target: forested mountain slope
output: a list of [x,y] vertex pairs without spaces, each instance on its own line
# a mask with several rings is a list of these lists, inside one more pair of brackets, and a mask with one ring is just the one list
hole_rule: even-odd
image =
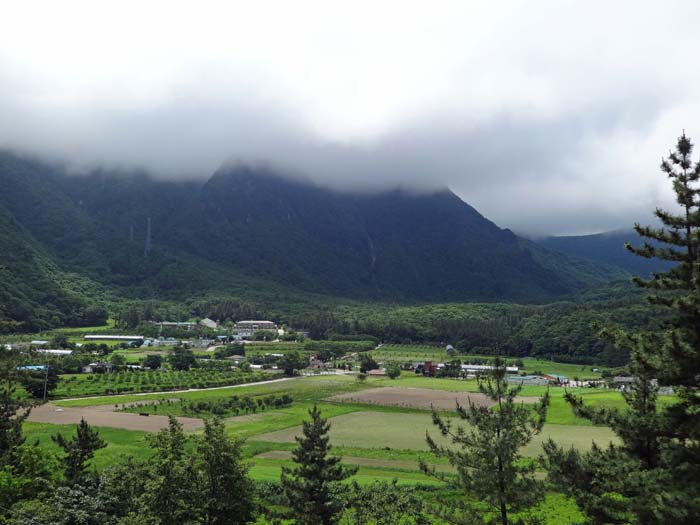
[[268,170],[245,167],[223,168],[203,184],[154,181],[143,177],[128,177],[100,174],[82,180],[66,179],[67,191],[102,223],[116,226],[124,235],[135,224],[137,239],[142,240],[147,216],[151,216],[154,243],[180,250],[249,274],[312,292],[361,298],[440,301],[445,300],[497,300],[540,301],[562,296],[591,284],[599,284],[624,273],[580,260],[572,272],[569,258],[553,253],[546,264],[539,263],[513,233],[499,228],[448,190],[423,194],[397,190],[371,194],[340,193],[282,177]]
[[[54,272],[70,274],[117,298],[152,299],[181,299],[211,295],[251,298],[262,295],[284,297],[308,294],[374,301],[432,302],[449,301],[498,301],[541,302],[564,297],[584,288],[625,276],[624,272],[551,251],[546,251],[493,224],[447,189],[425,194],[396,189],[378,193],[341,193],[281,176],[267,169],[240,166],[223,168],[204,182],[160,181],[141,173],[98,172],[72,177],[59,168],[3,152],[0,156],[0,204],[3,224],[0,249],[14,255],[31,248],[33,264],[5,264],[13,279],[5,288],[22,290],[35,285],[40,267],[47,280],[57,282]],[[1,311],[7,321],[25,315],[5,305]],[[38,295],[26,294],[22,303],[38,309]],[[151,220],[151,249],[145,254],[147,219]],[[49,286],[38,287],[60,298],[60,291]],[[87,291],[82,303],[86,304],[97,298]]]
[[591,235],[547,237],[536,241],[541,246],[580,258],[599,263],[614,266],[635,275],[648,276],[653,272],[667,270],[671,265],[667,262],[654,259],[645,259],[637,256],[625,249],[624,245],[628,242],[634,245],[639,245],[643,242],[633,229],[614,231]]

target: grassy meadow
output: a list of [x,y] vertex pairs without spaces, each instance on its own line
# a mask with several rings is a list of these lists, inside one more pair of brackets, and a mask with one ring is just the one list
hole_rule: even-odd
[[[347,463],[359,467],[353,479],[362,485],[377,480],[391,481],[423,488],[427,494],[448,489],[441,482],[422,473],[417,465],[421,458],[442,472],[453,472],[445,460],[433,457],[426,448],[426,431],[438,441],[443,440],[432,423],[429,411],[407,406],[386,406],[374,402],[340,401],[333,396],[371,389],[417,389],[429,397],[431,391],[462,393],[478,393],[477,380],[423,377],[407,371],[395,380],[384,377],[370,377],[361,382],[355,375],[326,375],[298,377],[260,384],[252,383],[212,390],[184,391],[160,394],[147,391],[225,385],[241,379],[240,373],[195,369],[188,372],[133,372],[65,377],[55,394],[76,399],[58,399],[52,402],[57,406],[89,408],[96,405],[118,411],[193,417],[187,409],[198,403],[206,408],[199,417],[207,417],[206,407],[227,402],[235,396],[256,401],[265,397],[289,395],[293,399],[291,405],[279,407],[267,406],[236,416],[226,411],[225,423],[229,436],[243,440],[243,451],[254,480],[277,482],[283,466],[291,465],[291,453],[309,409],[316,404],[331,423],[330,437],[336,453]],[[575,417],[563,397],[566,389],[557,387],[524,386],[521,393],[522,397],[539,397],[549,392],[551,400],[546,424],[542,433],[521,451],[525,457],[536,458],[541,454],[543,441],[552,439],[562,446],[586,450],[595,442],[603,446],[617,441],[609,428],[591,425],[587,420]],[[150,454],[146,432],[100,427],[100,433],[109,446],[97,452],[92,464],[99,470],[126,456],[143,458]],[[377,361],[392,362],[429,360],[446,361],[444,350],[426,346],[386,345],[371,351]],[[574,503],[561,494],[551,493],[542,505],[540,513],[548,524],[576,523],[582,518]],[[589,367],[523,358],[524,371],[551,373],[583,378],[601,377]],[[56,450],[51,434],[73,432],[76,425],[55,425],[43,423],[25,423],[29,441],[38,440],[41,446]],[[625,405],[620,392],[602,388],[572,389],[589,404],[623,409]],[[246,354],[282,353],[304,349],[299,343],[263,344],[246,345]],[[673,402],[674,398],[666,396],[660,402]],[[254,379],[276,379],[262,374]],[[116,394],[101,396],[107,389]],[[443,415],[450,418],[450,410],[445,410]]]

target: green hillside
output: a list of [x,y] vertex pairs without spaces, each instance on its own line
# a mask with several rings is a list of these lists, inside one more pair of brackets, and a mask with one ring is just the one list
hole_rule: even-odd
[[[496,226],[448,190],[421,194],[397,190],[371,194],[339,193],[282,177],[269,171],[238,167],[222,169],[206,182],[177,182],[156,180],[139,173],[98,172],[70,177],[60,168],[6,153],[0,154],[0,219],[2,223],[0,246],[5,254],[2,289],[6,298],[0,307],[4,332],[94,323],[85,312],[92,305],[105,305],[114,314],[130,304],[141,305],[147,313],[162,307],[179,316],[212,315],[225,319],[244,312],[271,315],[313,324],[308,318],[323,310],[341,313],[343,305],[362,313],[364,304],[397,304],[491,302],[543,303],[570,298],[583,290],[626,276],[623,271],[547,250]],[[147,219],[151,221],[151,247],[145,255]]]

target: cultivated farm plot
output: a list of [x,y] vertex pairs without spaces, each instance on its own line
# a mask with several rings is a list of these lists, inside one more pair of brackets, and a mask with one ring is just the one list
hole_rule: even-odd
[[[433,424],[429,414],[376,412],[372,411],[359,411],[330,418],[331,427],[330,436],[332,445],[340,447],[373,448],[388,447],[392,449],[427,451],[426,432],[430,434],[438,444],[448,445],[449,441],[441,435]],[[585,427],[547,424],[540,435],[536,436],[522,451],[524,455],[534,457],[542,453],[542,443],[551,437],[563,448],[573,447],[579,450],[588,450],[594,441],[601,446],[606,446],[612,442],[616,442],[616,438],[608,427]],[[295,436],[301,435],[301,427],[294,427],[256,436],[256,440],[280,443],[293,443]]]
[[[135,431],[156,432],[169,426],[168,416],[158,416],[144,417],[134,413],[118,412],[106,405],[95,407],[60,408],[50,403],[33,408],[28,419],[31,423],[78,424],[83,419],[95,427],[109,427],[122,430]],[[203,421],[198,418],[191,418],[181,417],[177,419],[186,431],[198,429],[203,426]]]
[[[340,394],[333,396],[328,400],[335,401],[364,404],[371,404],[428,410],[432,408],[439,410],[454,410],[457,403],[463,406],[468,406],[470,402],[475,405],[489,407],[493,405],[493,401],[481,393],[453,392],[423,388],[384,387]],[[518,399],[525,403],[534,403],[539,399],[535,397],[522,397]]]
[[[330,435],[334,453],[342,457],[345,463],[358,466],[360,471],[351,479],[363,485],[378,480],[416,486],[432,486],[441,491],[444,484],[421,472],[418,465],[420,457],[446,474],[454,471],[443,458],[434,458],[429,452],[425,437],[427,431],[437,442],[449,445],[433,424],[428,410],[429,403],[444,400],[446,410],[453,410],[455,398],[465,402],[467,397],[487,403],[475,390],[477,381],[457,381],[404,374],[397,380],[370,378],[361,382],[351,375],[285,378],[265,384],[255,383],[228,388],[167,394],[123,395],[55,401],[52,410],[63,408],[66,418],[58,419],[56,411],[49,420],[27,422],[24,426],[30,442],[38,439],[42,447],[59,452],[50,437],[55,433],[73,434],[79,417],[89,416],[109,446],[96,452],[93,464],[99,469],[122,460],[125,455],[143,458],[151,454],[146,435],[168,423],[163,414],[183,415],[181,399],[191,403],[228,399],[233,395],[250,397],[289,394],[293,399],[292,405],[224,419],[229,437],[244,439],[243,453],[250,468],[251,477],[259,481],[279,482],[282,466],[292,466],[291,451],[296,445],[294,438],[301,433],[301,423],[309,419],[308,410],[316,404],[331,424]],[[551,437],[561,446],[587,450],[594,440],[602,446],[615,439],[610,430],[602,427],[586,426],[573,422],[569,424],[547,424],[543,433],[522,451],[526,456],[535,457],[542,453],[541,442]],[[550,525],[572,524],[582,521],[574,503],[559,494],[548,495],[546,506],[552,510],[543,523]],[[563,389],[553,389],[549,421],[563,422],[571,411],[561,396]],[[622,398],[618,392],[582,392],[587,402],[616,407]],[[151,412],[149,418],[118,410],[125,404],[139,403],[138,412]],[[200,432],[201,420],[192,417],[187,439]],[[542,395],[546,389],[528,387],[524,393],[528,396]],[[152,403],[167,398],[172,404],[161,404],[156,412]],[[395,399],[404,404],[408,398],[413,407],[391,404]]]
[[[401,363],[430,361],[435,362],[447,362],[457,358],[463,362],[468,362],[472,359],[476,360],[493,359],[495,356],[481,355],[448,354],[443,346],[386,344],[372,351],[373,358],[379,362],[386,363],[390,362]],[[605,368],[601,366],[562,363],[530,357],[519,358],[522,363],[522,370],[530,374],[537,372],[549,374],[565,375],[570,378],[578,377],[582,379],[597,379],[601,377],[600,371],[594,373],[593,368],[600,369]],[[509,364],[517,359],[512,357],[504,357]]]
[[438,346],[385,344],[372,351],[372,355],[376,360],[381,361],[411,362],[416,361],[426,361],[443,362],[450,359],[444,347]]
[[278,343],[274,342],[267,343],[261,342],[247,342],[244,346],[246,356],[260,356],[268,354],[285,354],[293,352],[305,352],[305,348],[303,343],[289,342],[282,342]]
[[192,388],[203,388],[233,385],[261,380],[267,377],[259,373],[244,373],[236,371],[214,371],[203,369],[194,369],[187,371],[127,371],[99,374],[74,374],[61,376],[58,386],[53,393],[53,397],[71,397],[136,392],[152,392]]
[[147,348],[129,349],[119,349],[114,351],[114,354],[118,354],[123,356],[128,364],[140,364],[143,359],[150,355],[158,355],[165,361],[169,355],[171,347],[161,347],[153,348],[145,347]]

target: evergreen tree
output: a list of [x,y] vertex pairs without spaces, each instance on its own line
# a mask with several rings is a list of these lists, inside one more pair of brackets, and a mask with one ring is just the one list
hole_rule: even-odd
[[59,378],[57,372],[51,365],[46,368],[39,370],[31,370],[23,371],[19,378],[22,385],[32,397],[39,399],[45,399],[58,385]]
[[196,451],[200,468],[203,474],[203,493],[205,512],[205,524],[210,525],[237,525],[251,522],[253,517],[255,487],[247,474],[247,468],[242,463],[240,443],[229,439],[226,435],[224,425],[220,419],[206,421],[203,435],[197,439]]
[[[661,164],[662,171],[671,179],[681,213],[675,213],[659,209],[654,212],[664,227],[656,228],[634,224],[638,235],[650,239],[640,247],[626,246],[630,251],[640,256],[679,263],[666,272],[654,273],[651,279],[634,278],[639,286],[652,292],[648,299],[652,305],[659,305],[671,313],[671,318],[663,332],[646,337],[632,356],[637,371],[642,370],[647,377],[652,376],[662,385],[672,386],[680,402],[663,407],[656,428],[661,449],[655,477],[664,480],[656,488],[656,501],[661,493],[666,495],[655,517],[678,523],[700,523],[700,402],[700,163],[692,162],[693,144],[684,132],[677,141],[676,148]],[[649,432],[642,426],[636,425],[637,432]]]
[[22,425],[29,415],[30,410],[17,394],[17,361],[11,351],[6,350],[0,344],[0,466],[16,464],[16,450],[24,443],[25,439],[22,430]]
[[149,459],[150,475],[147,485],[146,504],[149,513],[155,517],[160,525],[179,525],[198,522],[201,515],[200,479],[196,475],[193,456],[186,454],[185,448],[186,438],[179,423],[175,417],[169,416],[169,427],[149,437],[150,445],[154,452],[153,457]]
[[[470,427],[454,426],[451,420],[445,419],[434,410],[432,417],[442,436],[451,441],[451,446],[440,445],[427,433],[427,441],[431,451],[437,456],[446,458],[457,471],[457,480],[436,471],[421,460],[421,469],[426,473],[458,487],[465,493],[465,500],[444,502],[435,509],[439,517],[451,523],[480,524],[494,524],[525,523],[524,514],[544,497],[543,483],[534,477],[536,464],[523,458],[519,451],[543,428],[550,396],[546,395],[534,406],[527,406],[515,401],[523,386],[510,386],[507,381],[505,364],[498,356],[494,363],[493,372],[480,377],[478,390],[495,404],[492,408],[470,402],[467,408],[457,404],[457,416]],[[514,514],[521,514],[517,519]]]
[[192,350],[181,346],[176,346],[172,351],[168,359],[171,365],[174,370],[188,370],[196,364],[196,359]]
[[292,376],[296,374],[298,370],[302,370],[308,366],[308,360],[306,356],[296,351],[292,351],[285,354],[280,360],[279,365],[284,371],[285,375]]
[[337,523],[343,506],[338,497],[340,483],[354,474],[358,469],[340,465],[341,458],[327,455],[331,449],[328,434],[331,425],[323,417],[316,405],[309,412],[312,420],[303,422],[303,436],[295,438],[299,446],[293,451],[293,461],[298,465],[292,469],[283,466],[281,481],[282,487],[288,499],[297,523],[304,525],[332,525]]
[[[700,164],[692,162],[693,144],[683,133],[668,158],[662,160],[661,169],[672,181],[680,213],[673,213],[659,209],[654,213],[664,226],[657,228],[634,225],[638,234],[649,239],[640,247],[626,246],[630,251],[642,257],[659,259],[679,263],[668,271],[656,273],[649,280],[634,278],[638,285],[653,292],[648,302],[665,308],[670,314],[670,320],[654,332],[630,334],[619,331],[610,332],[617,347],[631,352],[630,372],[636,376],[633,385],[624,395],[628,410],[597,409],[585,406],[579,397],[566,395],[575,413],[596,423],[610,426],[620,439],[621,444],[603,449],[596,446],[586,454],[560,449],[550,442],[545,445],[551,478],[571,494],[594,523],[694,524],[700,521],[700,350]],[[677,392],[679,403],[657,406],[658,384],[672,386]]]
[[652,350],[649,346],[650,341],[658,341],[654,334],[630,334],[620,331],[608,332],[618,347],[632,349],[632,360],[629,367],[635,381],[622,394],[627,406],[624,410],[605,407],[586,406],[580,397],[567,393],[565,397],[577,416],[585,418],[595,424],[609,426],[619,438],[621,444],[602,448],[594,444],[590,451],[582,453],[574,449],[563,450],[550,440],[544,444],[550,480],[561,486],[576,500],[580,507],[595,524],[659,523],[671,518],[669,503],[675,499],[668,488],[673,486],[673,473],[662,468],[663,430],[666,424],[664,414],[658,410],[657,400],[658,388],[651,369],[641,355]]
[[348,501],[348,508],[343,516],[343,523],[350,525],[426,525],[430,522],[424,511],[424,503],[415,487],[399,486],[395,478],[391,483],[376,481],[369,485],[361,486],[354,480],[349,488]]
[[94,429],[82,418],[76,430],[76,434],[72,439],[67,439],[61,434],[52,435],[52,439],[65,453],[63,460],[65,467],[65,472],[66,480],[71,484],[75,484],[82,480],[84,476],[88,461],[93,457],[95,452],[100,449],[106,447],[106,442],[100,438],[99,433]]

